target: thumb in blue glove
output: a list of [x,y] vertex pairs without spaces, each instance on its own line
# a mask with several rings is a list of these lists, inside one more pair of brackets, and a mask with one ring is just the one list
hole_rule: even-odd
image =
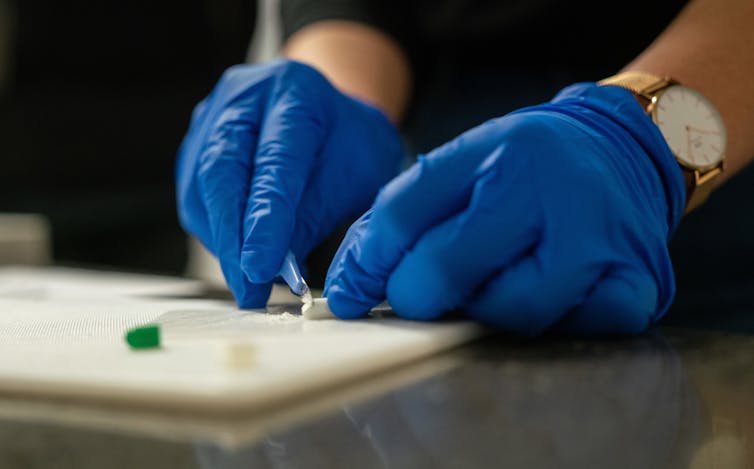
[[377,197],[371,209],[351,227],[328,271],[325,293],[333,313],[343,318],[357,318],[386,298],[400,317],[421,320],[436,319],[447,311],[460,308],[478,321],[526,335],[535,335],[549,329],[585,334],[637,333],[666,312],[674,294],[674,279],[666,243],[681,217],[685,200],[683,177],[662,136],[629,92],[615,87],[578,84],[564,90],[550,103],[523,109],[470,130],[419,159],[418,163],[389,183]]
[[395,128],[379,110],[339,92],[316,69],[287,59],[266,64],[235,66],[225,73],[209,96],[195,108],[189,130],[179,150],[176,174],[179,218],[185,229],[196,235],[209,250],[218,257],[226,280],[240,307],[262,307],[268,298],[272,283],[289,249],[300,261],[341,222],[364,212],[381,186],[397,174],[403,154],[399,136]]

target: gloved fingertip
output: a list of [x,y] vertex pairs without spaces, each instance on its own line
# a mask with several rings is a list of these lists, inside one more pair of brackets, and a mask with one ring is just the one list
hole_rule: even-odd
[[232,292],[240,309],[261,309],[265,308],[271,292],[272,287],[272,283],[262,284],[249,284],[247,283],[239,288],[232,288]]
[[329,285],[325,290],[323,296],[327,298],[328,304],[333,314],[340,319],[356,319],[366,316],[374,305],[369,302],[362,299],[355,298],[347,293],[338,285]]
[[241,269],[248,281],[254,284],[264,284],[272,282],[277,275],[280,269],[281,260],[274,261],[268,250],[253,248],[244,248],[241,255]]

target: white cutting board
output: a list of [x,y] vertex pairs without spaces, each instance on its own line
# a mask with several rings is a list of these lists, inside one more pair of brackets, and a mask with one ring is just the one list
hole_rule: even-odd
[[[386,369],[450,348],[482,335],[483,328],[469,322],[417,323],[390,317],[374,317],[357,321],[326,320],[310,321],[301,318],[298,303],[272,305],[265,311],[240,311],[227,301],[179,298],[197,292],[202,286],[196,282],[166,277],[105,273],[59,268],[28,268],[0,267],[0,392],[81,398],[212,411],[253,410],[340,386]],[[155,321],[165,324],[166,345],[159,350],[131,351],[122,337],[127,329]],[[227,358],[229,345],[245,343],[255,351],[250,365],[231,366]]]

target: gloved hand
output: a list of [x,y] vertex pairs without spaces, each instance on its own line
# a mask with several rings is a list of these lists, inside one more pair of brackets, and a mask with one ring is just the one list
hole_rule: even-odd
[[235,66],[226,71],[210,95],[195,108],[189,130],[179,150],[176,172],[179,218],[184,228],[197,236],[208,249],[219,258],[226,280],[240,307],[263,307],[268,297],[271,286],[289,247],[300,261],[325,237],[349,216],[357,216],[368,207],[380,187],[398,173],[403,155],[400,138],[395,128],[379,110],[340,93],[318,72],[307,65],[282,59],[268,64]]
[[685,202],[685,187],[680,169],[660,133],[629,92],[618,87],[577,84],[563,90],[549,103],[523,109],[476,127],[419,159],[415,165],[385,186],[368,212],[352,226],[328,271],[325,294],[333,313],[342,318],[357,318],[386,298],[399,316],[428,321],[457,308],[479,321],[525,335],[535,335],[549,329],[579,333],[636,333],[661,316],[672,301],[675,285],[666,243],[681,218]]

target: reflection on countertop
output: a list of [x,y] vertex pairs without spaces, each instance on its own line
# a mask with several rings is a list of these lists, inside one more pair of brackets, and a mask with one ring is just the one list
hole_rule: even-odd
[[[0,467],[47,467],[53,460],[56,467],[185,467],[208,468],[403,468],[510,467],[533,468],[748,468],[754,466],[754,336],[665,327],[635,339],[589,340],[544,339],[524,342],[506,337],[491,337],[446,354],[452,365],[436,367],[433,371],[365,395],[353,394],[302,418],[257,428],[248,439],[226,444],[205,431],[190,438],[178,438],[179,431],[140,432],[137,426],[123,427],[102,418],[99,426],[51,422],[38,412],[34,418],[4,414],[0,423]],[[243,427],[244,417],[237,416],[202,427],[225,433]],[[118,418],[128,418],[128,412],[121,410]]]

